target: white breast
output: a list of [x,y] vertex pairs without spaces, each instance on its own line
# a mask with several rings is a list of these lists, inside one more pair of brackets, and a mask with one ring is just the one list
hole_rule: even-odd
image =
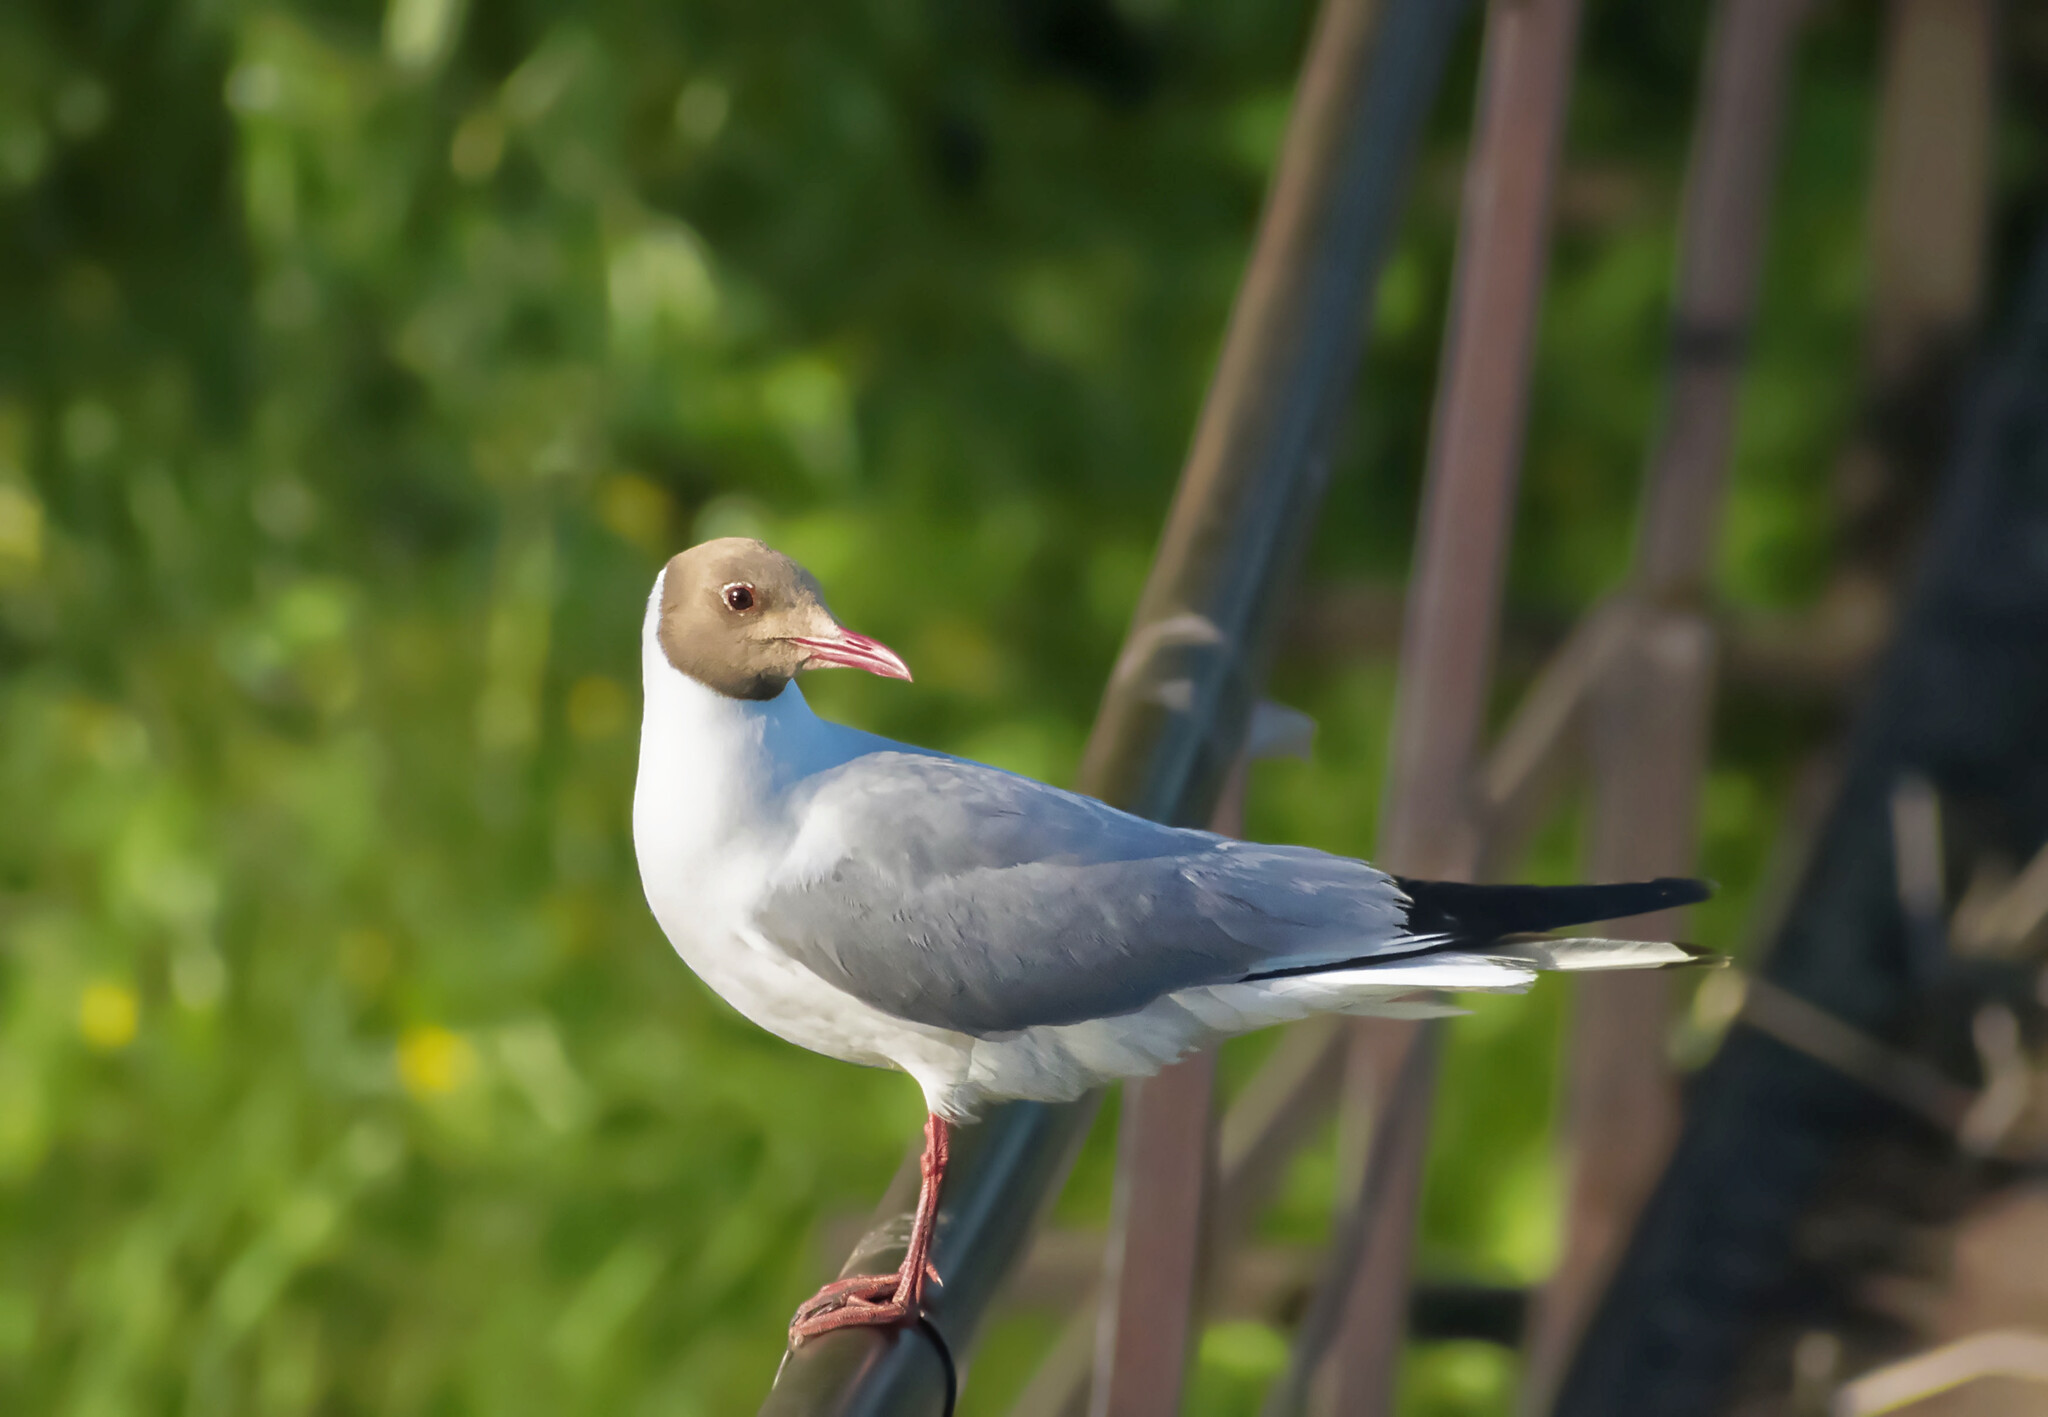
[[[789,957],[753,927],[754,906],[771,874],[788,870],[801,832],[790,812],[791,789],[809,772],[845,759],[862,736],[815,718],[793,684],[774,702],[754,703],[725,698],[669,666],[649,634],[643,664],[646,698],[633,816],[635,845],[643,887],[655,917],[678,954],[704,982],[758,1026],[802,1047],[851,1062],[904,1068],[925,1084],[928,1095],[951,1087],[967,1074],[972,1040],[887,1015],[839,990]],[[836,751],[837,734],[849,745]]]

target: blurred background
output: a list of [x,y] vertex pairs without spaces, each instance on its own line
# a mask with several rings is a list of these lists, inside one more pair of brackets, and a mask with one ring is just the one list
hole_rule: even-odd
[[[1158,535],[1270,178],[1312,12],[1296,0],[990,0],[842,5],[421,0],[26,0],[0,9],[0,1243],[0,1409],[32,1414],[718,1414],[753,1410],[776,1366],[788,1313],[829,1271],[915,1135],[922,1108],[908,1080],[808,1056],[745,1025],[675,960],[642,903],[629,841],[641,603],[665,556],[710,535],[759,534],[815,571],[846,622],[901,649],[916,685],[818,675],[812,702],[860,725],[1068,784]],[[1849,716],[1873,632],[1839,591],[1861,527],[1852,447],[1868,430],[1869,211],[1886,9],[1836,0],[1815,11],[1797,51],[1712,594],[1731,641],[1701,801],[1701,871],[1724,885],[1690,933],[1739,956]],[[1591,0],[1567,126],[1503,628],[1502,708],[1580,613],[1625,577],[1669,332],[1680,199],[1710,7]],[[1455,50],[1376,299],[1344,444],[1271,693],[1320,725],[1312,760],[1261,765],[1250,780],[1248,834],[1369,855],[1385,770],[1403,581],[1411,553],[1479,65],[1476,23]],[[1541,1281],[1558,1261],[1563,1178],[1555,1130],[1566,991],[1485,1001],[1451,1028],[1418,1243],[1423,1275],[1512,1287]],[[2048,202],[2048,25],[2010,6],[1984,191],[1982,305],[1994,330]],[[1519,1360],[1508,1346],[1467,1339],[1413,1345],[1399,1389],[1403,1414],[1507,1413]],[[1248,1413],[1287,1358],[1285,1328],[1242,1316],[1208,1325],[1197,1343],[1186,1411]],[[1017,1303],[993,1322],[962,1413],[1004,1412],[1058,1329],[1060,1306]],[[1327,1235],[1340,1166],[1334,1125],[1294,1160],[1258,1236],[1308,1246]],[[1101,1227],[1110,1205],[1113,1102],[1053,1216],[1063,1228]],[[1685,989],[1671,1019],[1671,1057],[1700,1064],[1741,1001]],[[1569,803],[1514,874],[1564,880],[1580,870],[1581,812]],[[1814,653],[1781,653],[1783,630],[1848,604]],[[1244,1077],[1273,1042],[1254,1037],[1225,1052],[1224,1078]]]

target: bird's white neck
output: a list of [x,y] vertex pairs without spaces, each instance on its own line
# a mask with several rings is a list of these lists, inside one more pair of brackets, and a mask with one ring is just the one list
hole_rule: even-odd
[[642,752],[695,768],[690,775],[709,788],[714,778],[727,788],[758,794],[786,784],[772,780],[787,775],[790,768],[807,766],[816,755],[812,743],[834,727],[817,718],[793,681],[773,700],[745,700],[722,694],[674,668],[650,636],[643,651],[643,689]]
[[679,814],[709,833],[748,833],[770,825],[790,787],[801,778],[852,756],[864,734],[816,717],[794,681],[772,700],[746,700],[725,695],[678,670],[663,651],[657,631],[662,585],[657,579],[643,627],[642,644],[644,706],[635,811],[636,829],[649,824],[648,813],[664,818]]

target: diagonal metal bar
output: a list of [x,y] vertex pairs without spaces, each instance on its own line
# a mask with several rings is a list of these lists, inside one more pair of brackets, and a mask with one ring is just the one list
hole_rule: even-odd
[[1996,42],[2000,9],[1995,0],[1894,0],[1889,4],[1871,218],[1871,305],[1866,354],[1871,378],[1881,395],[1932,375],[1944,393],[1948,382],[1939,364],[1953,359],[1975,321],[1984,280],[1995,146],[1993,123],[1999,52]]
[[[1280,1180],[1286,1164],[1336,1098],[1345,1039],[1338,1019],[1323,1015],[1290,1028],[1263,1067],[1241,1089],[1217,1127],[1217,1176],[1205,1217],[1208,1232],[1203,1252],[1218,1262],[1208,1265],[1208,1285],[1217,1283],[1226,1248],[1238,1239]],[[1010,1417],[1078,1417],[1085,1408],[1093,1360],[1099,1289],[1092,1284],[1029,1384],[1010,1410]],[[1198,1313],[1213,1312],[1215,1305],[1205,1299]]]
[[[1103,1279],[1113,1304],[1088,1296],[1099,1317],[1092,1410],[1117,1417],[1170,1417],[1178,1411],[1202,1281],[1210,1256],[1211,1216],[1219,1197],[1215,1105],[1217,1053],[1210,1048],[1124,1087],[1113,1213],[1103,1256]],[[1241,836],[1250,766],[1269,757],[1308,756],[1314,722],[1296,711],[1261,702],[1254,716],[1245,748],[1228,780],[1210,828],[1221,835]],[[1240,1192],[1244,1185],[1233,1175],[1231,1189]]]
[[[1792,57],[1808,6],[1805,0],[1723,0],[1715,12],[1689,167],[1663,429],[1649,472],[1631,596],[1637,601],[1635,632],[1602,677],[1591,706],[1593,798],[1587,869],[1594,880],[1690,873],[1695,863],[1699,795],[1707,764],[1716,642],[1702,599],[1733,442],[1737,391],[1755,302]],[[1572,1164],[1562,1260],[1536,1304],[1521,1409],[1545,1412],[1591,1304],[1678,1130],[1678,1090],[1664,1048],[1669,988],[1666,977],[1654,973],[1578,981],[1564,1113]],[[1673,939],[1679,922],[1660,916],[1619,923],[1618,933]]]
[[[1410,875],[1470,878],[1478,865],[1481,824],[1474,802],[1474,770],[1489,686],[1524,427],[1531,356],[1548,255],[1551,201],[1575,56],[1579,0],[1495,0],[1488,10],[1474,155],[1468,171],[1450,321],[1432,430],[1417,559],[1404,630],[1391,765],[1379,847],[1381,860]],[[1394,1095],[1382,1098],[1364,1186],[1352,1208],[1362,1219],[1359,1245],[1325,1279],[1338,1319],[1330,1334],[1332,1411],[1375,1417],[1389,1411],[1406,1320],[1415,1217],[1426,1145],[1438,1028],[1427,1025],[1405,1031],[1405,1047],[1424,1056],[1379,1073],[1396,1078]],[[1353,1050],[1378,1051],[1389,1026],[1362,1021],[1354,1026]],[[1369,1100],[1352,1099],[1349,1115],[1367,1115]],[[1301,1381],[1290,1390],[1298,1401],[1309,1389]],[[1320,1356],[1303,1350],[1297,1368]]]
[[1214,1156],[1212,1143],[1216,1053],[1209,1048],[1137,1084],[1126,1084],[1111,1229],[1105,1249],[1104,1294],[1099,1306],[1093,1392],[1088,1410],[1095,1417],[1170,1417],[1179,1411],[1197,1294],[1207,1209],[1212,1200]]
[[[1095,1380],[1089,1410],[1105,1417],[1172,1417],[1179,1409],[1216,1168],[1214,1141],[1216,1052],[1208,1048],[1147,1078],[1125,1083],[1112,1217],[1104,1253],[1104,1301],[1098,1302]],[[1241,758],[1227,785],[1211,829],[1226,835],[1241,835],[1247,762]]]
[[[1151,818],[1189,825],[1207,821],[1244,736],[1291,570],[1307,539],[1327,474],[1331,443],[1356,366],[1365,304],[1392,236],[1409,165],[1464,6],[1454,0],[1383,0],[1371,38],[1347,63],[1310,64],[1200,423],[1125,647],[1111,676],[1079,776],[1083,789]],[[968,1352],[992,1295],[1019,1257],[1036,1216],[1055,1189],[1094,1109],[1086,1102],[1061,1107],[1011,1103],[960,1133],[942,1201],[932,1259],[944,1279],[925,1327],[888,1332],[848,1330],[824,1336],[787,1356],[763,1413],[914,1416],[945,1410],[952,1366]],[[886,1268],[899,1259],[909,1177],[900,1173],[869,1237],[848,1261],[848,1270]]]
[[1516,861],[1564,784],[1577,753],[1593,694],[1640,625],[1638,608],[1620,600],[1600,604],[1587,613],[1539,671],[1503,728],[1478,777],[1478,808],[1481,818],[1477,873],[1481,880],[1496,879]]
[[1366,1159],[1364,1175],[1353,1203],[1341,1218],[1326,1257],[1324,1277],[1316,1287],[1300,1325],[1289,1366],[1266,1398],[1261,1417],[1288,1417],[1304,1409],[1320,1362],[1340,1333],[1352,1287],[1348,1284],[1381,1217],[1392,1210],[1412,1210],[1416,1197],[1403,1191],[1419,1184],[1420,1171],[1402,1164],[1410,1148],[1399,1143],[1426,1129],[1430,1087],[1439,1051],[1430,1033],[1410,1026],[1413,1038],[1400,1040],[1393,1050],[1401,1058],[1388,1095],[1391,1100],[1377,1136],[1382,1139]]
[[[1208,1319],[1253,1321],[1291,1326],[1299,1322],[1328,1261],[1328,1245],[1249,1241],[1224,1256],[1212,1304],[1203,1311]],[[1479,1340],[1505,1346],[1518,1345],[1526,1323],[1529,1291],[1521,1286],[1425,1279],[1417,1281],[1410,1298],[1411,1337],[1419,1341]],[[1071,1313],[1078,1302],[1097,1293],[1103,1245],[1099,1230],[1042,1228],[1001,1303],[1004,1312]],[[1078,1407],[1058,1407],[1050,1410],[1078,1412]],[[1966,1093],[1964,1103],[1974,1105],[1976,1098]]]
[[1291,1027],[1260,1070],[1244,1083],[1218,1128],[1219,1178],[1211,1218],[1210,1252],[1217,1254],[1248,1230],[1256,1213],[1278,1187],[1290,1156],[1312,1136],[1318,1121],[1337,1100],[1342,1071],[1344,1030],[1340,1019],[1324,1015]]

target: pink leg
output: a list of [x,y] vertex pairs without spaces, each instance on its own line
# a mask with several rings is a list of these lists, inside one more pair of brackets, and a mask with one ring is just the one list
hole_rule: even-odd
[[937,1201],[949,1154],[950,1124],[937,1114],[929,1114],[925,1130],[926,1143],[921,1162],[922,1181],[908,1249],[900,1269],[892,1274],[847,1277],[827,1285],[798,1309],[790,1325],[790,1347],[795,1348],[816,1335],[847,1327],[903,1325],[916,1322],[922,1313],[925,1284],[939,1278],[929,1258]]

